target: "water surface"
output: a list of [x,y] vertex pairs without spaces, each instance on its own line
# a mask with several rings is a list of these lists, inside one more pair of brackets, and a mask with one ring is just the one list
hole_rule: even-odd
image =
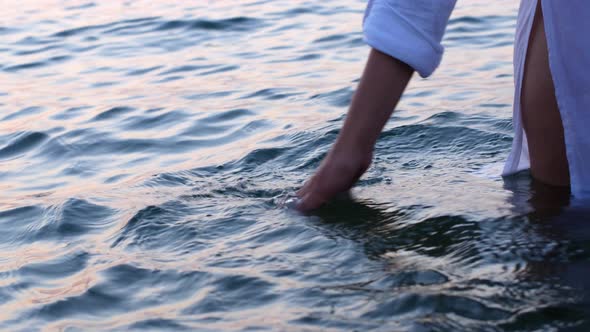
[[311,216],[303,216],[280,206],[281,200],[298,188],[317,166],[337,134],[368,52],[360,31],[364,5],[363,1],[211,1],[205,2],[24,0],[5,4],[0,14],[0,255],[0,328],[7,330],[289,330],[414,330],[418,331],[457,330],[520,331],[572,329],[585,330],[588,314],[590,214],[584,204],[531,181],[527,173],[504,181],[497,175],[511,145],[512,45],[517,8],[515,1],[461,1],[453,13],[444,42],[447,52],[439,70],[429,79],[414,79],[377,145],[374,163],[349,200],[334,202]]

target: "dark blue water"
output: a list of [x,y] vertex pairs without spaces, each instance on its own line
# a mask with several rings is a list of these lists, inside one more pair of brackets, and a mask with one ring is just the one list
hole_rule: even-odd
[[359,31],[364,7],[363,1],[105,1],[26,0],[4,4],[0,16],[0,330],[112,330],[295,331],[306,330],[523,331],[586,330],[589,324],[590,214],[585,205],[552,188],[532,182],[527,174],[503,180],[498,175],[511,143],[512,46],[517,6],[513,1],[460,1],[447,30],[445,59],[434,76],[426,80],[415,78],[377,145],[374,164],[349,199],[335,202],[307,217],[280,205],[316,168],[336,136],[368,52]]

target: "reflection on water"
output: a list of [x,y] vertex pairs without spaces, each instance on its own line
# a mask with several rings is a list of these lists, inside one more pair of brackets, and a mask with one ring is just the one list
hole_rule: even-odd
[[156,1],[23,1],[5,4],[0,15],[0,224],[0,327],[6,330],[282,330],[567,330],[585,330],[589,310],[587,288],[590,205],[531,180],[527,173],[502,181],[498,170],[511,145],[512,44],[517,4],[507,0],[460,2],[450,21],[445,41],[447,52],[440,68],[431,79],[414,79],[377,145],[375,162],[352,196],[329,204],[311,216],[301,216],[279,204],[313,172],[336,136],[368,51],[359,32],[365,3],[361,1],[224,1],[191,3]]
[[[438,216],[409,223],[414,213],[429,207],[412,206],[401,209],[390,204],[376,204],[369,200],[342,199],[326,206],[317,212],[317,225],[328,237],[349,239],[361,245],[367,257],[384,262],[386,267],[371,279],[341,287],[351,291],[362,291],[379,300],[365,306],[363,317],[387,319],[394,317],[412,317],[417,320],[400,326],[411,329],[428,330],[463,329],[470,327],[510,330],[538,330],[552,326],[551,322],[562,329],[582,330],[589,326],[586,320],[590,311],[588,248],[590,233],[590,203],[572,200],[567,189],[550,186],[534,181],[527,172],[504,179],[504,188],[509,191],[508,205],[514,212],[513,216],[476,221],[453,215]],[[458,314],[462,318],[449,317],[448,314]]]

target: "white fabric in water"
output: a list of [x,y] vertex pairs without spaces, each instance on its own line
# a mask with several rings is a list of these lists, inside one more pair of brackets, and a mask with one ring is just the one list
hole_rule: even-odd
[[[554,83],[557,100],[564,128],[567,158],[569,163],[570,177],[573,195],[579,197],[590,197],[590,48],[590,1],[586,0],[542,0],[542,4],[549,55],[549,62]],[[524,0],[523,2],[537,2]]]
[[[545,29],[549,53],[549,61],[564,129],[566,147],[573,195],[579,197],[590,197],[590,136],[587,132],[590,128],[590,36],[590,0],[540,0],[543,8]],[[434,71],[441,61],[443,50],[441,42],[449,17],[457,0],[369,0],[363,23],[364,39],[372,47],[406,63],[416,70],[423,77],[427,77]],[[515,89],[513,113],[513,125],[515,133],[511,152],[506,162],[502,175],[506,176],[530,167],[528,144],[521,120],[520,99],[528,43],[538,0],[521,0],[517,23],[514,57],[514,69]]]

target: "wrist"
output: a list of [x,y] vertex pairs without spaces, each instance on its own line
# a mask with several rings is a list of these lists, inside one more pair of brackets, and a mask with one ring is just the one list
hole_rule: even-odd
[[338,140],[331,150],[330,155],[337,159],[346,159],[349,163],[356,164],[370,164],[372,160],[373,155],[373,151],[374,145],[359,141],[352,141]]
[[372,155],[374,148],[375,142],[371,139],[367,135],[362,133],[357,135],[347,132],[345,127],[337,139],[333,149],[337,153],[344,153],[348,154],[353,153],[360,155]]

